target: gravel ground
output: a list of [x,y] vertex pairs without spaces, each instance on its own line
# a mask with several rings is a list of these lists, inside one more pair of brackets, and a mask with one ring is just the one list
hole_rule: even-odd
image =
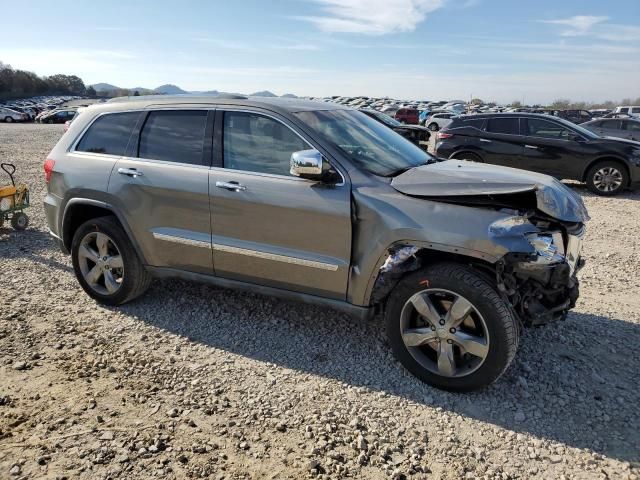
[[4,125],[0,126],[0,159],[17,162],[19,178],[32,186],[31,228],[21,233],[0,227],[0,478],[399,478],[457,479],[462,478],[635,479],[640,476],[639,356],[640,334],[640,192],[609,200],[592,196],[580,185],[573,186],[585,199],[592,216],[584,249],[587,265],[581,272],[582,297],[567,321],[525,332],[514,364],[495,385],[477,394],[450,394],[425,386],[406,373],[391,357],[380,319],[359,323],[333,311],[179,281],[156,281],[145,297],[118,309],[100,307],[82,292],[73,275],[69,258],[60,252],[48,235],[42,207],[43,193],[42,162],[63,131],[60,125]]

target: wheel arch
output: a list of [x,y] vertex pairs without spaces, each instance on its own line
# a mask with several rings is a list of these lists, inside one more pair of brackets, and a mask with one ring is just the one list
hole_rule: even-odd
[[479,158],[482,162],[484,162],[484,158],[479,153],[468,148],[467,148],[456,151],[449,156],[449,159],[460,159],[459,157],[462,155],[466,154],[470,154],[474,156]]
[[596,165],[603,162],[614,162],[619,164],[625,169],[627,176],[627,185],[623,186],[627,187],[631,184],[631,173],[629,167],[624,160],[619,157],[608,155],[597,158],[589,163],[583,172],[581,179],[582,182],[586,182],[589,171]]
[[87,221],[96,218],[107,216],[114,216],[131,242],[140,259],[145,263],[144,257],[140,248],[132,235],[128,225],[113,207],[113,206],[105,202],[97,200],[85,198],[72,198],[65,205],[61,228],[61,238],[63,247],[69,252],[71,249],[71,244],[75,233],[80,226]]
[[[465,265],[473,267],[490,282],[495,282],[495,259],[485,255],[478,255],[478,252],[457,248],[450,248],[433,244],[427,245],[416,243],[402,242],[402,244],[394,244],[387,249],[385,254],[378,263],[365,299],[365,304],[382,310],[390,293],[398,282],[406,275],[427,266],[445,262]],[[391,270],[384,272],[380,269],[385,262],[392,254],[390,253],[406,247],[415,247],[415,253],[405,260],[394,265]]]

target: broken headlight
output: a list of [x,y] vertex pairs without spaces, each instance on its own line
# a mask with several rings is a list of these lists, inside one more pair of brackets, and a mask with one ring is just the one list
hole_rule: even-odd
[[564,247],[562,243],[562,236],[559,234],[531,234],[526,237],[535,250],[538,256],[538,262],[543,263],[553,263],[562,262],[565,260]]

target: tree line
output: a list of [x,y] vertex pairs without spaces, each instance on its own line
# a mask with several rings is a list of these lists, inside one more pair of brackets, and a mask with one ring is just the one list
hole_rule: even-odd
[[22,98],[41,95],[95,95],[95,91],[91,92],[92,88],[87,89],[83,81],[78,76],[72,75],[58,74],[45,77],[41,77],[32,72],[16,69],[0,61],[0,99],[9,99]]

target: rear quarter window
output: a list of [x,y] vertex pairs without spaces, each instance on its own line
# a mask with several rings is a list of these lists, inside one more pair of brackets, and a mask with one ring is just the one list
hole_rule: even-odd
[[139,115],[139,112],[128,112],[124,113],[116,113],[103,115],[93,122],[76,147],[76,151],[114,155],[120,156],[124,155],[128,142]]
[[486,130],[487,132],[500,134],[519,135],[519,122],[518,118],[489,118],[487,121]]
[[463,126],[475,128],[481,131],[484,125],[485,119],[468,119],[470,120],[466,120],[463,122]]

